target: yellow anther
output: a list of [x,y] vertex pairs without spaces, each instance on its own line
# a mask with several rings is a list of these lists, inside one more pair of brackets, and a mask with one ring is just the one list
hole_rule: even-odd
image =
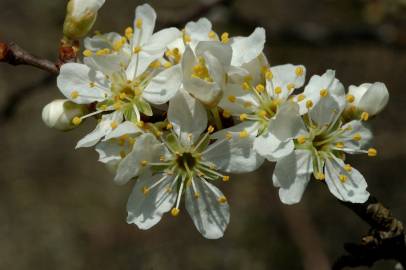
[[123,151],[120,151],[120,156],[121,158],[125,158],[126,156],[126,155],[125,151],[121,150]]
[[374,148],[369,148],[368,151],[368,156],[373,157],[377,156],[377,150]]
[[213,40],[215,40],[217,38],[217,34],[213,31],[210,31],[208,35],[209,38]]
[[140,163],[143,167],[144,166],[148,165],[148,161],[147,160],[144,160],[140,161]]
[[141,20],[140,18],[136,20],[135,25],[136,28],[141,29],[143,23],[142,18]]
[[300,144],[304,144],[306,141],[306,137],[302,135],[301,135],[297,137],[297,142]]
[[105,111],[103,110],[107,110],[107,106],[108,105],[104,104],[100,106],[100,110]]
[[159,160],[162,162],[166,160],[164,155],[160,155]]
[[297,101],[299,101],[299,102],[304,100],[305,99],[305,95],[303,94],[301,94],[297,96]]
[[343,168],[344,168],[345,171],[350,172],[352,171],[352,166],[349,164],[345,164]]
[[227,118],[231,117],[231,113],[227,110],[223,110],[222,115],[224,118]]
[[313,107],[313,103],[312,100],[307,100],[306,103],[306,108],[309,109]]
[[120,110],[122,107],[121,103],[119,102],[117,102],[113,104],[114,109],[116,110]]
[[113,121],[110,125],[112,129],[116,129],[118,125],[119,124],[115,121]]
[[162,132],[158,130],[155,132],[155,134],[157,137],[161,137],[162,136]]
[[72,123],[77,126],[77,125],[81,124],[82,120],[80,117],[75,117],[72,119]]
[[127,94],[123,92],[119,94],[119,98],[122,100],[126,99],[127,95]]
[[193,138],[193,134],[191,133],[188,134],[188,138],[191,142]]
[[315,175],[316,180],[324,180],[325,179],[325,175],[321,172],[317,172]]
[[266,81],[267,80],[272,80],[273,78],[273,74],[271,70],[268,70],[265,74]]
[[274,93],[278,95],[282,93],[282,88],[278,86],[279,87],[275,87],[274,91],[276,92]]
[[304,72],[304,71],[303,67],[296,67],[295,72],[296,76],[303,76]]
[[226,182],[230,180],[230,176],[226,175],[222,177],[222,179],[225,183]]
[[144,122],[142,121],[138,121],[136,125],[141,128],[144,127]]
[[249,135],[248,131],[244,129],[243,131],[239,132],[239,137],[242,138],[247,138]]
[[93,55],[92,51],[88,50],[84,50],[83,53],[83,54],[85,57],[89,57]]
[[365,112],[363,112],[360,117],[362,119],[360,120],[367,121],[369,118],[369,113]]
[[344,148],[344,143],[342,142],[338,142],[334,145],[336,146],[334,147],[341,148],[339,149]]
[[173,208],[172,207],[171,214],[173,217],[177,217],[179,215],[180,209],[178,208]]
[[225,32],[221,35],[221,42],[224,43],[228,43],[229,41],[229,33]]
[[242,86],[243,90],[247,91],[251,89],[251,87],[249,83],[250,82],[246,82],[246,81],[242,83]]
[[231,132],[227,132],[225,136],[227,140],[231,140],[233,137],[233,136]]
[[97,56],[102,56],[107,55],[111,53],[110,49],[106,48],[104,49],[98,50],[96,53]]
[[259,116],[263,118],[267,117],[268,115],[268,113],[264,110],[260,110],[258,113]]
[[321,90],[320,91],[320,96],[322,97],[326,97],[329,93],[327,89],[323,89]]
[[89,85],[90,88],[94,88],[96,86],[95,82],[90,82]]
[[170,62],[165,62],[163,65],[164,68],[169,68],[173,66],[174,65]]
[[95,36],[100,36],[102,34],[101,31],[97,30],[95,30],[94,33]]
[[218,198],[218,202],[222,204],[226,203],[227,202],[227,198],[225,196],[221,196]]
[[363,138],[362,137],[360,133],[356,133],[353,137],[353,140],[355,141],[359,141]]
[[249,108],[252,107],[253,103],[252,105],[252,102],[248,101],[245,101],[243,105],[245,108]]
[[121,50],[122,46],[123,48],[124,42],[122,40],[118,40],[114,42],[113,46],[112,46],[114,51],[118,51]]
[[143,194],[146,195],[149,193],[150,189],[148,187],[144,186],[142,190]]
[[140,46],[137,46],[133,48],[133,53],[136,54],[137,54],[142,50]]
[[161,65],[160,61],[158,60],[154,60],[156,61],[153,61],[150,65],[151,68],[155,68],[156,69],[160,67]]
[[187,44],[191,42],[191,37],[189,35],[185,34],[183,36],[183,40],[185,44]]
[[250,75],[248,75],[244,77],[244,82],[250,83],[253,79],[254,78]]
[[349,94],[346,96],[346,97],[347,102],[351,103],[354,102],[355,98],[353,95]]
[[287,87],[288,91],[290,91],[294,90],[296,86],[294,86],[296,85],[292,83],[288,83]]
[[199,192],[195,192],[194,195],[195,199],[199,199],[200,197],[200,193]]
[[133,34],[133,28],[131,27],[127,27],[125,30],[125,37],[129,40],[132,38]]
[[71,96],[72,99],[75,99],[79,97],[79,92],[75,90],[76,91],[72,91],[70,96]]
[[209,134],[213,133],[214,131],[214,127],[210,125],[207,130]]
[[130,145],[134,145],[135,141],[135,139],[131,137],[128,138],[128,142]]
[[263,84],[259,84],[254,88],[260,93],[261,93],[265,91],[265,88]]
[[172,123],[168,123],[166,127],[167,130],[168,128],[168,130],[173,128],[173,127]]
[[240,113],[239,119],[240,117],[240,121],[244,121],[248,119],[248,115],[245,113],[241,114]]
[[339,180],[343,183],[345,183],[348,179],[349,178],[345,175],[341,174],[339,176]]
[[236,101],[236,96],[231,95],[227,97],[230,102],[233,103]]

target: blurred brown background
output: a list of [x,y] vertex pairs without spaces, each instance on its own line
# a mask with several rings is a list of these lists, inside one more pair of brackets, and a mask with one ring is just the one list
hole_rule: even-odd
[[[74,150],[75,142],[89,131],[95,123],[90,123],[70,133],[62,133],[46,128],[41,121],[40,113],[43,106],[53,99],[62,97],[52,80],[29,92],[14,110],[4,111],[11,97],[22,88],[36,84],[48,74],[30,67],[16,67],[0,64],[0,107],[3,113],[0,125],[0,269],[58,269],[62,270],[91,269],[293,269],[324,270],[340,255],[344,254],[343,243],[357,240],[369,228],[351,212],[340,205],[323,185],[312,182],[299,206],[282,206],[270,181],[273,165],[268,164],[255,173],[233,177],[231,182],[222,186],[231,203],[232,219],[224,238],[214,241],[202,239],[185,211],[178,219],[166,215],[159,225],[148,231],[140,231],[134,226],[126,224],[126,201],[132,186],[119,187],[113,183],[111,174],[98,161],[94,150]],[[406,157],[406,96],[404,79],[406,75],[406,24],[405,1],[317,0],[288,1],[284,0],[238,0],[228,5],[216,7],[207,14],[218,32],[229,31],[231,35],[249,34],[256,23],[267,27],[268,41],[266,51],[274,65],[288,62],[306,65],[309,74],[321,74],[328,68],[336,69],[338,78],[346,85],[378,81],[385,81],[390,91],[391,98],[386,110],[371,122],[379,155],[373,159],[362,156],[351,157],[351,163],[363,173],[369,184],[369,190],[391,208],[396,216],[406,222],[406,179],[404,172]],[[16,42],[31,52],[50,59],[55,59],[63,21],[66,1],[44,0],[0,0],[0,40]],[[132,22],[135,8],[141,1],[107,0],[95,28],[104,32],[114,31],[121,32]],[[194,15],[201,5],[211,1],[157,0],[149,1],[158,11],[158,21],[164,24],[181,22],[183,18]],[[393,269],[393,262],[380,262],[373,269]]]

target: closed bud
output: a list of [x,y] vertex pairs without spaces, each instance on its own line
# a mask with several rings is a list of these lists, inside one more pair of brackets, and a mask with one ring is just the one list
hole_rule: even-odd
[[48,127],[63,131],[67,131],[72,129],[77,126],[72,121],[75,117],[79,117],[83,115],[88,111],[85,105],[76,104],[66,99],[61,99],[59,100],[55,100],[51,102],[44,107],[42,111],[42,120]]
[[71,40],[76,40],[84,37],[91,29],[96,19],[98,10],[100,9],[105,2],[105,0],[69,0],[67,7],[67,14],[65,18],[63,29],[63,33],[65,37]]
[[373,84],[365,83],[359,86],[350,86],[348,94],[352,98],[352,102],[347,106],[353,107],[356,114],[361,114],[365,112],[369,114],[369,116],[373,116],[377,114],[383,110],[387,104],[389,99],[389,93],[384,83],[377,82]]

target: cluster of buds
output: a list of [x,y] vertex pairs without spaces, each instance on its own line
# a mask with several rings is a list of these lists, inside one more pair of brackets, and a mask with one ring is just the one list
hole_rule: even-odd
[[[115,172],[114,181],[119,184],[135,183],[127,205],[127,222],[145,230],[157,224],[165,213],[170,212],[172,216],[179,216],[183,202],[197,229],[205,238],[214,239],[222,237],[230,219],[228,199],[215,185],[218,181],[229,182],[230,174],[253,172],[266,161],[277,162],[272,178],[274,185],[279,188],[280,200],[287,204],[298,203],[311,179],[324,182],[332,194],[342,201],[362,203],[369,198],[365,178],[345,160],[345,154],[363,153],[369,156],[377,156],[377,150],[371,147],[372,133],[364,123],[381,111],[388,101],[388,91],[383,83],[363,84],[358,87],[350,86],[348,92],[331,69],[321,75],[313,75],[306,84],[306,68],[302,65],[285,64],[272,67],[264,54],[265,30],[259,27],[248,36],[231,37],[228,33],[217,34],[212,28],[211,22],[205,18],[187,23],[184,29],[168,28],[154,33],[156,14],[151,6],[145,4],[136,8],[136,15],[133,25],[125,29],[124,34],[108,33],[85,38],[82,62],[63,64],[56,84],[66,99],[53,101],[44,108],[43,119],[48,126],[63,130],[69,130],[90,118],[97,119],[97,127],[77,143],[77,148],[93,146],[99,154],[99,161],[104,163]],[[90,1],[92,7],[82,8],[89,14],[95,14],[94,8],[99,7],[100,1]],[[77,1],[72,0],[70,9],[74,9]]]

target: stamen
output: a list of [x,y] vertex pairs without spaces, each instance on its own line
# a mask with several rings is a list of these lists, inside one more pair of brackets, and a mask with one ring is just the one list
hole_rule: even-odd
[[346,97],[347,102],[351,103],[354,102],[355,98],[353,95],[349,94],[346,96]]
[[296,76],[301,77],[299,76],[303,76],[304,72],[304,71],[303,67],[296,67],[295,72]]
[[225,196],[221,196],[218,198],[218,202],[222,204],[226,203],[227,202],[227,198]]
[[364,112],[362,113],[360,118],[362,119],[360,120],[367,121],[369,118],[369,114],[366,112]]
[[148,161],[147,160],[144,160],[140,161],[141,166],[145,166],[144,167],[148,165]]
[[229,42],[229,33],[225,32],[221,35],[221,42],[225,44]]
[[81,124],[82,120],[81,118],[76,116],[77,117],[75,117],[72,119],[72,123],[77,126]]
[[135,23],[135,26],[139,29],[141,29],[143,23],[142,19],[137,19]]
[[85,57],[89,57],[93,55],[92,51],[88,50],[84,50],[83,53],[83,54]]
[[230,176],[226,175],[224,176],[223,177],[223,181],[226,182],[230,180]]
[[303,94],[301,94],[297,96],[297,101],[299,101],[299,102],[304,100],[305,99],[305,95]]
[[242,138],[247,138],[249,135],[248,131],[244,129],[243,131],[239,132],[239,137]]
[[320,91],[320,96],[322,97],[326,97],[329,93],[327,89],[323,89],[321,90]]
[[363,138],[362,137],[360,133],[356,133],[353,137],[353,140],[355,141],[359,141]]
[[349,178],[345,175],[341,174],[339,176],[339,180],[343,183],[345,183],[348,179]]
[[244,121],[248,119],[248,115],[245,113],[242,114],[241,113],[239,119],[240,117],[240,121]]
[[228,95],[228,99],[231,103],[235,103],[236,99],[236,96],[230,95],[229,97]]
[[312,100],[307,100],[306,103],[306,108],[309,109],[313,107],[313,103]]
[[272,80],[273,78],[273,74],[271,70],[268,70],[265,74],[265,78],[268,80]]
[[222,115],[224,118],[228,118],[231,117],[231,112],[227,110],[223,110]]
[[368,151],[368,156],[373,157],[377,156],[377,150],[374,148],[369,148]]
[[139,46],[137,46],[133,48],[133,53],[136,54],[137,54],[143,49]]
[[352,166],[349,164],[345,164],[343,168],[344,168],[345,171],[350,172],[352,171]]
[[71,96],[72,99],[75,99],[79,97],[79,92],[75,90],[73,91],[72,91],[70,96]]
[[304,144],[306,141],[306,137],[302,135],[301,135],[297,137],[297,140],[299,144]]
[[131,27],[127,27],[125,30],[125,37],[129,40],[132,38],[133,34],[133,28]]

